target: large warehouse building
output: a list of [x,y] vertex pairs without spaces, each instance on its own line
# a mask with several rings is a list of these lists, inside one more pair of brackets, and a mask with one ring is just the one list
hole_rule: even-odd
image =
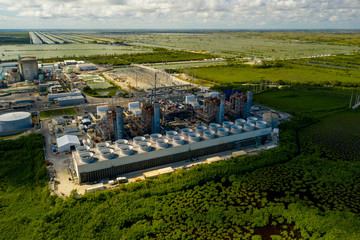
[[12,113],[8,113],[0,115],[0,136],[7,136],[17,134],[27,130],[32,127],[32,123],[31,114],[28,112],[10,112]]
[[222,127],[218,124],[210,124],[209,128],[204,126],[199,126],[194,129],[185,128],[179,133],[175,131],[168,131],[165,138],[160,134],[152,134],[149,139],[142,137],[135,137],[132,142],[122,139],[116,141],[114,145],[107,143],[99,143],[96,148],[92,149],[87,146],[82,146],[73,152],[73,160],[76,173],[80,183],[115,177],[125,173],[136,171],[176,162],[220,152],[233,149],[240,149],[245,147],[263,143],[270,139],[272,128],[262,121],[257,121],[256,124],[243,121],[235,124],[231,122],[224,122]]

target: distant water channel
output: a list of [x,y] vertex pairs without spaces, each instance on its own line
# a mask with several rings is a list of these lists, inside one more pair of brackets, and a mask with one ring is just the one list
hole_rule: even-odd
[[151,49],[132,46],[109,45],[103,44],[72,44],[36,45],[24,44],[26,45],[0,45],[0,58],[2,61],[9,60],[14,60],[18,59],[18,53],[22,56],[35,56],[39,58],[69,57],[69,58],[73,57],[97,55],[108,55],[117,54],[136,53],[147,52],[151,51]]

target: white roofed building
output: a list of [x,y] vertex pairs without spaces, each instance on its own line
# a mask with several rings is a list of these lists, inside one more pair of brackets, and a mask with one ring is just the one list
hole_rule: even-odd
[[75,150],[76,148],[80,146],[80,142],[77,136],[73,135],[65,135],[61,137],[56,138],[58,150],[60,152],[66,152],[71,150]]

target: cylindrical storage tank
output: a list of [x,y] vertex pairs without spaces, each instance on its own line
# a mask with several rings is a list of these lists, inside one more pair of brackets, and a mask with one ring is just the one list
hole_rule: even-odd
[[178,145],[182,145],[186,142],[184,142],[184,137],[182,136],[174,136],[173,139],[173,143]]
[[218,128],[217,132],[219,136],[225,136],[229,135],[229,129],[227,128]]
[[203,134],[204,138],[211,139],[215,138],[215,132],[211,130],[207,130],[203,131]]
[[137,145],[139,145],[139,149],[144,152],[150,152],[151,150],[151,143],[147,142],[141,142]]
[[200,139],[200,134],[198,133],[189,133],[188,138],[189,136],[189,140],[194,142],[198,142],[202,139]]
[[109,147],[109,143],[103,142],[105,143],[101,143],[97,144],[97,148],[100,152],[102,148],[103,149],[104,149]]
[[244,130],[249,131],[253,131],[255,127],[256,126],[252,123],[245,123],[244,126]]
[[196,128],[196,132],[200,134],[204,132],[202,131],[204,131],[208,128],[205,126],[197,126]]
[[84,152],[79,154],[80,160],[81,162],[86,163],[90,163],[94,161],[94,153],[90,152]]
[[255,124],[255,123],[258,119],[255,117],[248,117],[247,120],[248,123],[251,123]]
[[189,128],[185,128],[181,130],[181,134],[184,136],[188,136],[189,134],[193,132],[193,130]]
[[128,156],[133,154],[133,146],[129,145],[122,145],[120,148],[120,152],[123,156],[124,155]]
[[133,141],[135,145],[140,145],[138,144],[142,142],[145,141],[145,137],[141,136],[136,136],[138,137],[134,137],[133,140]]
[[81,146],[77,148],[76,149],[76,150],[78,153],[79,154],[86,152],[89,152],[90,151],[90,147],[88,146]]
[[166,139],[157,139],[156,142],[157,147],[162,148],[168,148],[168,142],[170,142]]
[[230,128],[234,123],[230,121],[224,121],[223,124],[223,128]]
[[235,121],[235,125],[241,126],[245,125],[243,124],[246,123],[246,120],[242,119],[236,119]]
[[150,136],[150,140],[153,142],[155,142],[159,139],[162,138],[162,135],[160,134],[154,133],[156,134],[151,134]]
[[259,128],[266,128],[267,127],[267,123],[264,121],[256,121],[256,127]]
[[105,148],[100,150],[101,156],[102,158],[107,159],[112,159],[114,156],[114,150],[111,148]]
[[218,131],[216,130],[221,127],[220,124],[215,123],[211,123],[209,126],[210,128],[210,130],[214,131]]
[[242,127],[237,125],[233,125],[232,127],[231,125],[231,131],[232,133],[237,134],[242,132]]
[[24,131],[32,127],[31,114],[28,112],[10,112],[12,113],[7,113],[0,115],[0,136],[4,136],[16,134]]
[[120,140],[116,140],[115,143],[117,148],[121,148],[121,146],[126,145],[128,144],[128,140],[124,139],[118,139]]
[[167,138],[171,139],[175,136],[178,135],[178,132],[174,131],[170,131],[166,132],[166,134]]

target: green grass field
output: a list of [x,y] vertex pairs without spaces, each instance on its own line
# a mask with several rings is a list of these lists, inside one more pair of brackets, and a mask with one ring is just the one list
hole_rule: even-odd
[[254,95],[254,99],[257,103],[266,105],[289,113],[293,115],[310,115],[315,117],[324,115],[332,111],[344,109],[348,106],[351,95],[351,91],[338,90],[329,88],[327,89],[314,87],[314,88],[307,87],[301,88],[302,87],[296,88],[292,88],[280,90],[276,89],[258,94]]
[[[306,84],[335,85],[340,83],[344,85],[351,85],[360,86],[360,68],[356,69],[344,66],[337,67],[318,65],[306,65],[292,61],[280,61],[283,66],[277,67],[263,67],[259,65],[238,64],[222,66],[205,67],[186,69],[179,69],[178,72],[190,72],[198,78],[214,82],[220,84],[249,83],[264,81],[283,84],[293,84],[295,83]],[[359,55],[355,55],[356,59]]]
[[68,114],[66,115],[73,115],[77,114],[76,108],[74,107],[70,107],[68,108],[56,109],[52,110],[48,110],[40,111],[40,118],[43,119],[51,118],[52,116]]
[[3,45],[16,44],[29,44],[30,42],[29,32],[4,32],[0,31],[0,45],[5,44]]

